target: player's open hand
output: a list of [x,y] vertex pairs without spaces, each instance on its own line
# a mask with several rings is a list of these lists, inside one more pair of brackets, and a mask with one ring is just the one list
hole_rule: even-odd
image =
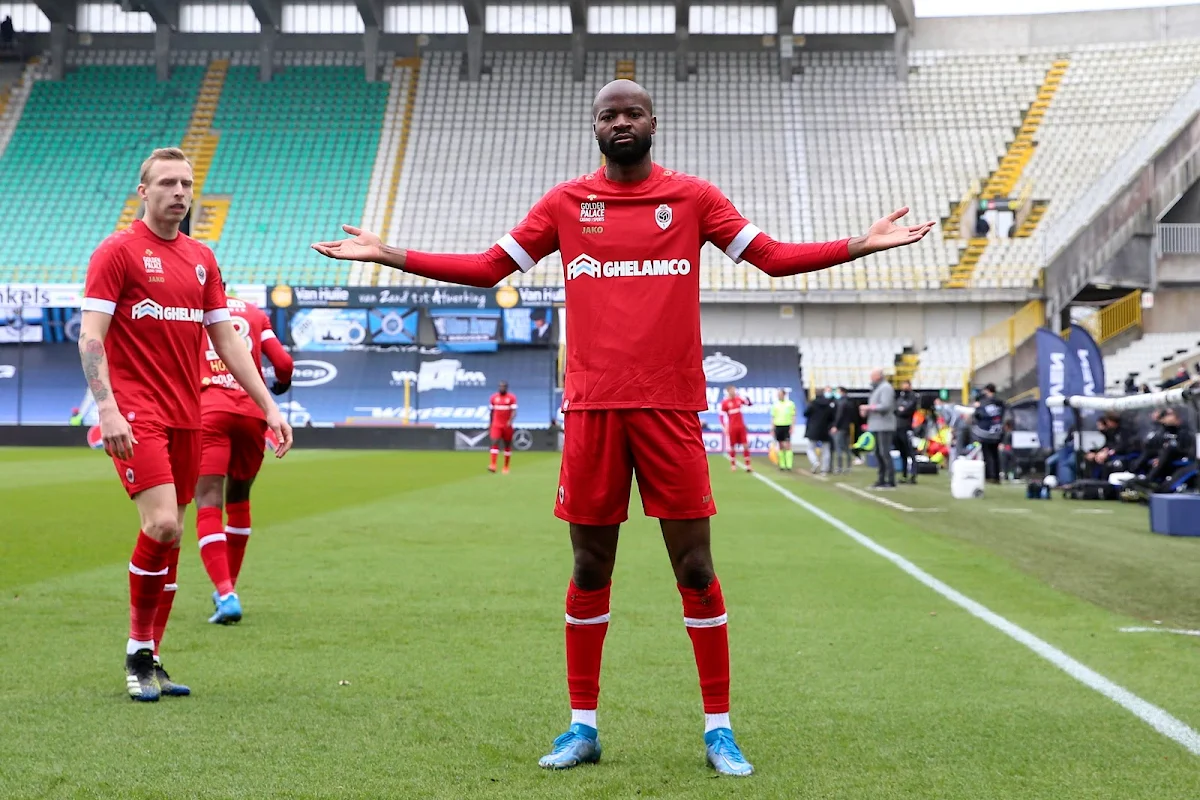
[[914,243],[921,240],[933,227],[935,223],[931,221],[914,226],[900,225],[896,223],[909,212],[909,207],[903,207],[877,221],[869,228],[866,238],[866,249],[870,252],[876,252]]
[[333,259],[371,262],[380,260],[382,253],[382,242],[380,237],[376,234],[345,223],[341,228],[353,238],[314,243],[311,248],[324,255]]
[[100,414],[100,428],[104,449],[107,454],[122,460],[127,460],[133,457],[133,446],[137,443],[128,420],[117,411],[113,410]]
[[267,422],[269,427],[275,435],[278,444],[275,450],[276,458],[282,458],[291,448],[293,444],[293,432],[289,423],[283,418],[277,408],[267,414]]

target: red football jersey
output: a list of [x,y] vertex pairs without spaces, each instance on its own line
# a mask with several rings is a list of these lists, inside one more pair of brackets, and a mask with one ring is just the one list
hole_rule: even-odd
[[501,394],[497,392],[492,395],[489,402],[491,413],[491,425],[497,427],[506,427],[512,424],[514,414],[517,408],[517,399],[513,393]]
[[545,256],[559,249],[564,266],[566,294],[567,357],[563,409],[654,408],[702,411],[707,409],[700,334],[699,265],[701,245],[710,241],[736,261],[760,230],[745,219],[716,187],[701,179],[653,165],[651,177],[632,185],[607,180],[603,170],[555,186],[535,205],[524,220],[498,243],[524,272]]
[[[200,370],[201,397],[203,411],[225,411],[265,419],[263,412],[229,371],[226,365],[213,348],[211,340],[207,340],[201,353]],[[227,298],[227,305],[234,328],[251,354],[254,364],[262,366],[262,342],[275,337],[268,315],[253,304],[234,298]]]
[[222,279],[212,250],[181,233],[175,240],[162,240],[138,220],[132,226],[107,238],[93,253],[87,271],[82,310],[101,312],[113,316],[105,343],[112,389],[119,409],[129,419],[153,420],[169,427],[193,429],[200,428],[200,389],[196,356],[205,339],[204,326],[229,319]]
[[728,427],[732,429],[743,428],[745,424],[741,409],[746,406],[750,406],[751,402],[740,396],[732,398],[725,397],[720,406],[720,411],[726,417]]

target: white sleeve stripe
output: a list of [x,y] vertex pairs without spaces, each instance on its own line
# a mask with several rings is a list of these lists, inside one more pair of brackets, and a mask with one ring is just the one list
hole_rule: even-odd
[[528,272],[537,264],[523,247],[519,244],[511,234],[506,234],[497,243],[517,264],[521,272]]
[[757,235],[763,231],[751,223],[747,223],[724,251],[728,257],[740,263],[742,254]]
[[260,341],[264,341],[277,338],[273,330],[265,330],[261,332]]
[[81,311],[94,311],[106,314],[111,316],[115,314],[116,307],[116,303],[112,301],[89,297],[85,297],[82,301],[81,306]]
[[227,308],[220,308],[205,312],[203,319],[203,325],[208,326],[221,322],[230,320],[231,316]]

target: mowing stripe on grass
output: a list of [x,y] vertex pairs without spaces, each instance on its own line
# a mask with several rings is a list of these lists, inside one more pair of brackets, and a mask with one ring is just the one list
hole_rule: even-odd
[[929,574],[898,554],[884,547],[862,533],[776,483],[756,473],[756,478],[792,502],[835,528],[868,549],[890,561],[912,577],[970,613],[1028,648],[1075,679],[1121,706],[1163,735],[1178,743],[1195,755],[1200,755],[1200,734],[1164,710],[1144,700],[1074,659],[1052,645],[1004,618]]

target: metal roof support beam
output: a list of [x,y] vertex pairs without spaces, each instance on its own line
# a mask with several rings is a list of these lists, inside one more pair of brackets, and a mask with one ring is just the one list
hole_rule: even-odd
[[277,33],[276,29],[263,26],[259,38],[259,49],[260,65],[259,78],[260,82],[269,82],[272,78],[274,67],[274,56]]
[[148,13],[157,26],[161,27],[165,25],[174,30],[178,30],[180,15],[180,3],[173,0],[139,0],[132,4],[132,10]]
[[691,0],[675,0],[675,27],[676,49],[675,72],[677,82],[687,82],[689,77],[689,27]]
[[381,28],[383,20],[383,5],[381,0],[356,0],[356,4],[363,22],[365,28],[370,28],[372,27]]
[[479,82],[482,73],[483,63],[483,42],[485,26],[484,4],[483,0],[463,0],[463,6],[468,25],[467,40],[467,80],[471,82]]
[[587,12],[586,0],[570,0],[570,11],[572,23],[572,77],[574,81],[581,82],[585,79],[586,71]]
[[67,1],[61,0],[38,0],[36,4],[52,25],[59,24],[74,26],[77,22],[76,15],[76,4],[71,0]]
[[894,59],[897,80],[903,82],[907,81],[909,72],[909,47],[911,28],[907,27],[897,27],[894,36]]
[[901,28],[906,28],[911,31],[915,26],[915,15],[914,0],[885,0],[885,3],[891,11],[897,30]]
[[779,0],[777,12],[777,25],[780,78],[781,82],[790,83],[795,72],[794,35],[794,20],[796,5],[796,0]]
[[370,82],[376,82],[379,78],[379,67],[378,46],[380,34],[380,25],[365,25],[363,40],[365,75],[365,81]]
[[270,30],[277,33],[282,29],[282,0],[247,0],[254,12],[263,32]]
[[163,82],[170,80],[170,46],[172,26],[166,23],[159,22],[156,26],[154,40],[156,75],[158,81]]
[[68,35],[68,25],[65,21],[51,22],[50,38],[51,66],[51,79],[56,81],[65,78],[65,54]]

